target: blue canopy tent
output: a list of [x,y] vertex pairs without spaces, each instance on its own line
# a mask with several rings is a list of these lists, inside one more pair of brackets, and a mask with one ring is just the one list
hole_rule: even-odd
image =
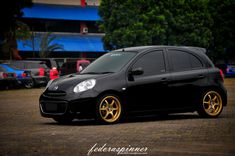
[[[64,52],[68,51],[69,52],[105,52],[105,50],[103,47],[102,36],[98,36],[92,35],[94,36],[88,35],[84,35],[64,34],[55,34],[56,37],[51,44],[55,43],[63,46],[64,50],[62,50]],[[18,49],[21,51],[39,51],[40,46],[40,42],[41,34],[37,34],[35,37],[34,41],[30,40],[22,41],[19,40],[17,41],[18,45]],[[59,52],[61,51],[61,50],[56,51]]]
[[24,15],[22,16],[25,18],[31,18],[48,19],[52,19],[71,20],[92,21],[97,21],[101,20],[100,16],[98,14],[98,8],[96,7],[87,7],[73,6],[55,5],[37,4],[33,4],[35,5],[31,8],[24,8],[23,11]]

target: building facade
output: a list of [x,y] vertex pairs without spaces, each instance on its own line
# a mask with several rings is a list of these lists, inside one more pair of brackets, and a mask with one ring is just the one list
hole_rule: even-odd
[[62,48],[50,53],[50,57],[65,57],[88,58],[96,58],[102,55],[106,52],[103,46],[102,38],[104,34],[98,30],[97,22],[102,21],[98,13],[98,7],[100,3],[100,0],[37,0],[32,1],[34,4],[32,8],[27,8],[23,9],[24,14],[21,20],[29,26],[32,34],[31,39],[24,41],[18,41],[18,48],[21,56],[26,57],[37,57],[39,53],[40,49],[41,42],[44,36],[49,32],[51,37],[53,36],[53,39],[50,44],[57,44],[64,48]]

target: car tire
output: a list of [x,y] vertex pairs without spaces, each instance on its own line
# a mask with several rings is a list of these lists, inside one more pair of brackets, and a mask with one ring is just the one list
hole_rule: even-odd
[[26,87],[24,88],[30,89],[34,87],[34,82],[35,81],[31,80],[27,82],[25,82],[24,86]]
[[70,117],[57,117],[53,118],[53,119],[60,124],[68,124],[72,122],[74,118]]
[[106,124],[112,124],[117,123],[119,122],[121,118],[123,113],[123,109],[121,101],[119,97],[113,94],[106,94],[102,96],[98,99],[98,101],[96,105],[96,120],[101,123]]
[[205,92],[204,93],[201,98],[200,103],[200,105],[198,111],[197,111],[200,116],[208,118],[215,118],[219,116],[223,109],[223,102],[221,94],[218,91],[214,90],[209,90]]

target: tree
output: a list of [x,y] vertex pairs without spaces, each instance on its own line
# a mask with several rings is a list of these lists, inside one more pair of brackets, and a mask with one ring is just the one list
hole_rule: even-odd
[[50,32],[46,32],[48,33],[43,34],[40,41],[39,56],[40,57],[47,57],[49,56],[51,52],[58,50],[63,50],[63,45],[55,43],[53,43],[54,41],[57,37],[51,34],[53,33]]
[[27,37],[27,30],[29,30],[29,28],[24,24],[18,20],[23,14],[22,9],[22,8],[27,7],[31,7],[32,5],[32,0],[9,0],[7,1],[3,1],[0,6],[1,11],[2,10],[7,10],[3,12],[1,15],[1,20],[4,22],[1,22],[0,37],[1,41],[0,44],[1,51],[5,52],[5,54],[1,53],[1,57],[3,57],[6,55],[10,55],[11,57],[11,53],[14,51],[17,51],[17,47],[16,38],[18,37],[22,39]]
[[211,43],[210,50],[210,56],[215,60],[220,60],[224,58],[226,62],[227,61],[232,58],[235,59],[235,20],[234,22],[235,16],[235,0],[210,0],[209,7],[210,12],[212,17],[214,21],[214,23],[211,28],[212,32],[213,39]]
[[176,45],[186,45],[208,47],[210,42],[211,36],[210,26],[213,22],[207,8],[208,0],[193,0],[189,1],[181,0],[157,0],[159,1],[151,0],[146,1],[144,0],[118,0],[120,1],[112,0],[102,0],[99,9],[99,13],[103,20],[99,25],[101,30],[107,34],[103,37],[105,48],[110,50],[113,49],[131,46],[159,44]]
[[58,37],[52,34],[54,33],[50,32],[40,33],[31,32],[31,36],[29,41],[29,39],[24,41],[24,46],[27,46],[31,48],[33,52],[38,51],[39,53],[38,52],[39,57],[43,58],[46,57],[50,56],[51,52],[58,50],[64,50],[63,45],[56,43],[55,42],[55,41]]
[[198,46],[208,48],[211,40],[212,33],[210,29],[210,28],[213,23],[213,21],[208,10],[208,0],[190,0],[192,1],[184,0],[167,0],[169,1],[164,1],[163,11],[166,16],[167,20],[166,20],[168,25],[167,30],[167,44],[174,45],[181,45]]

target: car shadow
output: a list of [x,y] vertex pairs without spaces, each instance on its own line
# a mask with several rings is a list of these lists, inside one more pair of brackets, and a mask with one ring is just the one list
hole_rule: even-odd
[[179,120],[196,119],[202,119],[196,114],[168,114],[170,115],[167,114],[163,115],[156,115],[144,116],[140,116],[130,117],[125,120],[124,119],[124,123],[133,123],[144,122],[161,121],[175,120]]
[[[188,114],[179,114],[161,115],[151,115],[145,116],[147,115],[139,116],[131,116],[127,117],[123,120],[118,123],[119,124],[137,123],[142,122],[164,121],[179,120],[186,120],[199,119],[203,119],[205,118],[201,118],[199,115],[195,114],[191,114],[187,113]],[[72,126],[97,126],[106,125],[108,126],[110,124],[102,124],[95,121],[97,120],[93,119],[76,119],[72,121],[72,122],[64,124],[58,123],[55,121],[44,123],[42,124],[46,125],[55,125]],[[207,120],[209,119],[208,117]]]

